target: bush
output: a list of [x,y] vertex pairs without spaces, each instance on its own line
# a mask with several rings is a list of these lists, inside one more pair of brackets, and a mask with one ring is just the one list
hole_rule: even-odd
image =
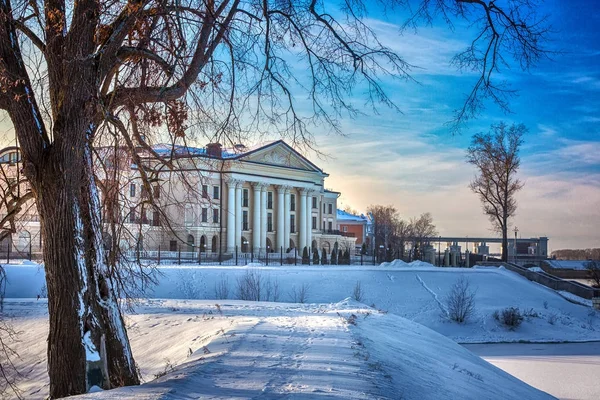
[[309,256],[308,249],[306,246],[303,248],[302,259],[302,264],[306,264],[305,265],[309,264]]
[[337,252],[334,247],[334,249],[331,253],[330,264],[332,265],[336,265],[338,264],[337,259]]
[[470,282],[462,276],[455,282],[446,298],[446,302],[448,317],[455,322],[462,323],[469,319],[475,311],[475,297],[476,291],[470,289]]
[[318,266],[320,258],[318,252],[317,248],[313,249],[313,264]]
[[262,278],[260,272],[255,270],[246,270],[246,274],[237,280],[237,295],[240,300],[255,301],[261,301]]
[[216,283],[215,284],[215,299],[228,299],[229,293],[229,285],[228,278],[223,274],[221,274],[220,280]]
[[296,303],[305,303],[307,300],[309,288],[308,284],[303,283],[298,290],[295,285],[293,286],[291,291],[290,292],[290,296],[291,302]]
[[357,281],[353,292],[353,299],[361,303],[364,298],[364,291],[362,290],[361,283],[360,281]]
[[321,265],[327,265],[327,252],[325,248],[322,249],[321,261]]
[[519,327],[523,321],[524,317],[518,308],[514,307],[509,307],[499,311],[495,311],[493,315],[494,319],[513,330]]

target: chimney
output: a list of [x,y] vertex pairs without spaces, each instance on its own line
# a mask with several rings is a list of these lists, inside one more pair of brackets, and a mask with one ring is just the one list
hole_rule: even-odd
[[222,156],[222,147],[220,143],[210,143],[206,145],[206,153],[209,157],[216,158],[221,158]]

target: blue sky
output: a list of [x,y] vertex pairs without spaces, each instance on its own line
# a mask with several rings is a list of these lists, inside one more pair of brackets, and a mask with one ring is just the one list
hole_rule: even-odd
[[467,187],[475,172],[464,160],[466,148],[473,133],[487,130],[491,124],[503,120],[509,123],[524,123],[529,129],[522,151],[522,166],[519,175],[526,185],[518,196],[519,208],[514,222],[522,237],[550,236],[550,249],[600,247],[600,14],[593,12],[597,5],[594,1],[544,1],[539,12],[548,13],[553,30],[549,47],[563,51],[529,71],[503,70],[501,76],[520,92],[510,103],[512,114],[504,114],[498,107],[490,105],[478,119],[468,124],[460,135],[452,135],[446,125],[475,79],[474,75],[458,73],[450,64],[451,57],[469,44],[472,32],[465,29],[448,30],[442,23],[399,35],[398,25],[402,22],[401,16],[395,15],[394,19],[371,15],[373,25],[385,42],[411,63],[422,68],[413,72],[419,83],[385,81],[385,86],[403,113],[382,109],[379,116],[370,115],[343,121],[343,130],[348,136],[317,135],[317,143],[332,157],[317,162],[330,174],[326,185],[342,192],[341,202],[363,211],[370,204],[394,204],[405,218],[430,211],[442,235],[492,235],[488,221],[482,214],[479,200]]
[[[399,26],[405,19],[395,11],[386,16],[371,12],[369,23],[379,34],[382,41],[418,68],[412,72],[418,83],[386,80],[382,83],[401,110],[401,114],[382,107],[379,114],[341,120],[343,136],[328,134],[318,129],[314,130],[318,147],[331,157],[319,159],[313,154],[308,155],[330,175],[325,186],[342,192],[341,204],[363,211],[371,204],[393,204],[405,218],[431,211],[441,235],[492,235],[489,222],[482,214],[478,198],[468,190],[468,185],[475,172],[465,161],[465,151],[473,134],[487,130],[491,124],[503,120],[509,123],[524,123],[529,129],[522,151],[522,166],[519,175],[526,185],[518,195],[519,207],[514,223],[522,237],[549,236],[551,249],[600,247],[600,13],[595,12],[598,0],[542,1],[539,12],[548,14],[553,30],[549,47],[563,52],[527,71],[503,70],[500,77],[510,82],[520,92],[510,103],[512,113],[507,115],[492,104],[475,120],[465,126],[462,134],[453,136],[446,125],[475,81],[475,75],[458,73],[450,64],[451,57],[470,43],[474,33],[460,25],[452,32],[441,22],[399,35]],[[0,141],[6,142],[13,134],[9,122],[0,120]],[[364,98],[355,90],[354,104],[361,108]],[[303,93],[297,93],[296,100],[303,102]]]

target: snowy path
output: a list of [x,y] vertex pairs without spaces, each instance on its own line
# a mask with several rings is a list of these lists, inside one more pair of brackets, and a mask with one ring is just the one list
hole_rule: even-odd
[[235,329],[224,334],[217,340],[198,350],[190,357],[191,361],[165,376],[138,388],[125,388],[109,392],[92,394],[85,397],[97,399],[111,398],[160,399],[190,398],[215,399],[291,398],[298,399],[330,398],[347,399],[386,399],[395,397],[381,394],[377,382],[386,380],[382,371],[369,369],[367,360],[359,355],[352,333],[344,319],[336,314],[326,314],[324,309],[314,308],[308,311],[288,311],[278,310],[278,315],[261,317],[252,323],[242,324]]

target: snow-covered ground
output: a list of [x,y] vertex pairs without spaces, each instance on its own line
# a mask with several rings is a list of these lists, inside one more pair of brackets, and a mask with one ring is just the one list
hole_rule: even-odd
[[[199,267],[171,266],[159,268],[159,285],[149,292],[151,298],[176,299],[214,299],[220,297],[215,294],[221,286],[226,286],[228,299],[238,299],[238,282],[250,271],[260,277],[264,288],[261,299],[282,302],[292,302],[303,287],[307,289],[306,303],[333,303],[352,296],[358,281],[361,287],[363,303],[422,324],[460,343],[528,341],[549,342],[600,340],[600,314],[589,307],[589,301],[567,294],[563,295],[502,268],[491,267],[463,268],[438,268],[418,261],[410,265],[400,262],[377,267],[338,266],[232,267],[205,266]],[[445,299],[453,284],[462,277],[468,279],[471,289],[476,291],[474,316],[464,324],[456,324],[445,317]],[[42,290],[44,283],[43,269],[29,265],[25,266],[11,266],[7,268],[9,282],[6,298],[35,298]],[[521,326],[514,330],[505,329],[493,317],[493,312],[507,307],[517,307],[527,315]]]
[[[353,399],[546,399],[551,397],[493,366],[449,339],[423,326],[389,313],[384,313],[347,299],[336,304],[291,304],[235,301],[153,300],[144,301],[126,318],[133,351],[145,382],[142,386],[90,394],[83,397],[95,399],[122,399],[273,398],[290,397],[302,399],[328,398]],[[43,300],[13,300],[6,303],[7,313],[21,316],[14,320],[15,327],[21,331],[19,349],[22,357],[16,363],[28,376],[21,385],[25,399],[45,398],[47,392],[45,341],[47,328],[45,304]]]
[[[94,397],[179,398],[230,398],[279,397],[287,394],[302,398],[328,397],[347,398],[524,398],[531,399],[545,396],[483,361],[455,343],[512,342],[551,342],[600,340],[600,316],[582,299],[566,297],[502,268],[480,267],[470,269],[438,268],[419,261],[410,265],[397,262],[376,267],[312,266],[264,267],[164,266],[159,269],[158,284],[126,320],[134,354],[146,383],[143,387],[90,395]],[[47,391],[45,352],[47,329],[46,305],[43,298],[36,300],[38,294],[44,294],[44,270],[36,265],[8,266],[7,297],[15,299],[8,302],[6,310],[20,334],[18,365],[27,377],[20,383],[27,398],[42,398]],[[446,296],[459,278],[466,278],[475,292],[475,313],[464,325],[449,321],[446,315]],[[238,301],[238,284],[249,272],[262,281],[261,303]],[[526,315],[522,325],[513,331],[502,326],[492,316],[495,310],[518,306]],[[345,300],[355,292],[360,282],[361,303]],[[304,288],[306,292],[306,304],[293,303]],[[356,325],[347,322],[352,314],[356,315]]]

